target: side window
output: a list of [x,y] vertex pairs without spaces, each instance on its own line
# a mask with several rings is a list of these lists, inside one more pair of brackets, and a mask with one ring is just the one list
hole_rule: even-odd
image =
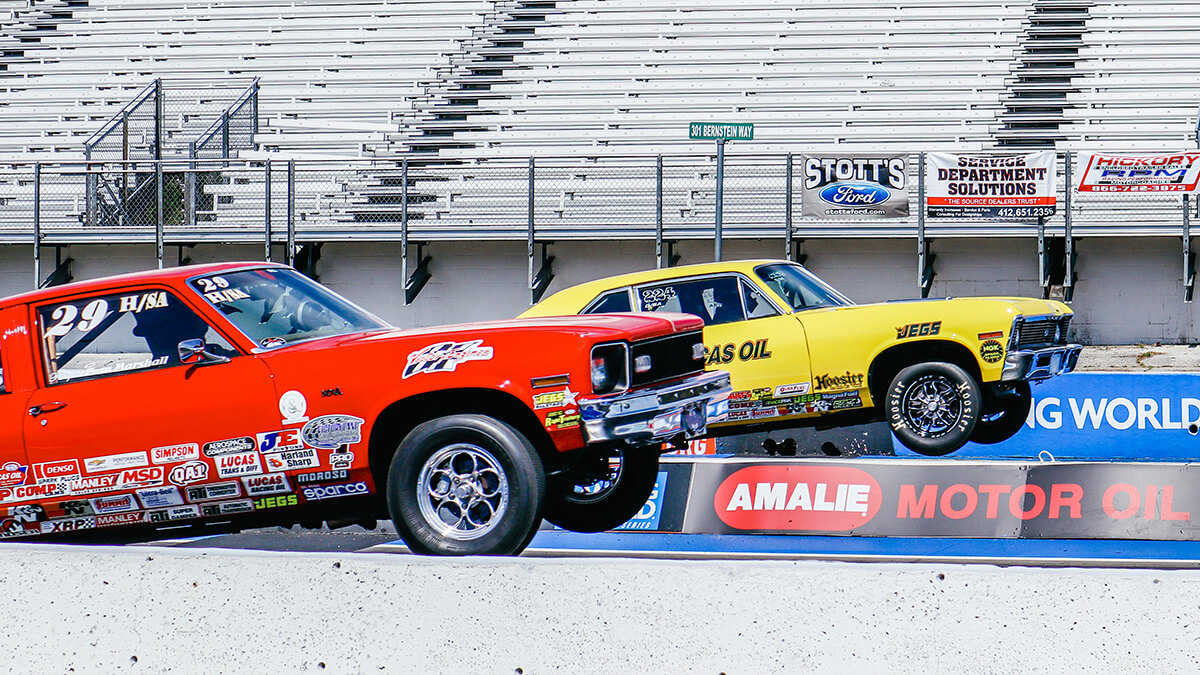
[[683,280],[643,287],[636,290],[641,311],[669,311],[689,313],[699,316],[707,326],[744,320],[746,316],[744,310],[736,276],[718,276]]
[[740,284],[742,292],[743,300],[748,319],[752,319],[770,316],[778,315],[778,312],[764,296],[754,287],[743,279]]
[[588,314],[622,312],[631,312],[632,310],[627,289],[620,290],[611,292],[603,296],[592,304],[584,313]]
[[186,305],[170,292],[156,289],[145,290],[75,299],[38,308],[48,381],[52,384],[71,382],[116,374],[179,365],[177,346],[182,340],[204,338],[210,352],[231,356],[236,354],[235,350]]

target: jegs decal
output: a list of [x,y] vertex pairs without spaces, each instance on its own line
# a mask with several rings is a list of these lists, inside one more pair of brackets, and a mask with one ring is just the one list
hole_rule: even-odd
[[578,396],[578,392],[573,392],[567,387],[560,391],[545,392],[533,395],[534,409],[555,408],[559,408],[571,405],[576,405],[576,400]]
[[493,347],[482,345],[483,339],[464,342],[443,342],[430,345],[408,355],[407,364],[402,374],[402,379],[423,373],[448,372],[455,371],[458,365],[468,361],[493,359]]

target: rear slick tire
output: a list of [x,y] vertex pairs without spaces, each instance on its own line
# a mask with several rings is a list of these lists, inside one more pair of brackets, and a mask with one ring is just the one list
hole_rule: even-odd
[[1019,431],[1026,421],[1032,404],[1030,386],[1028,382],[1019,382],[1014,388],[1014,392],[1010,395],[996,398],[992,406],[984,411],[970,438],[972,442],[983,444],[996,444],[1009,439]]

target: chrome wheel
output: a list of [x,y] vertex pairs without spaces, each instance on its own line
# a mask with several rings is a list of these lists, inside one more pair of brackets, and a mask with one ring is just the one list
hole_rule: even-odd
[[912,430],[923,437],[938,437],[954,429],[962,417],[963,407],[961,398],[950,380],[939,375],[928,375],[915,381],[904,394],[902,410],[905,420]]
[[440,536],[457,541],[468,541],[484,536],[502,522],[509,500],[509,485],[507,477],[498,459],[485,449],[473,444],[457,443],[438,450],[424,463],[418,477],[416,495],[421,515],[430,527]]
[[622,453],[608,459],[603,476],[597,476],[590,480],[571,485],[568,492],[563,496],[567,501],[577,504],[591,504],[600,502],[607,498],[618,485],[621,479],[623,467]]

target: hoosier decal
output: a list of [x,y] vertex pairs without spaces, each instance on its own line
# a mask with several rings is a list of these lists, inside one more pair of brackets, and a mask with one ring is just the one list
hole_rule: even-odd
[[847,371],[843,374],[827,374],[814,377],[815,390],[819,391],[837,391],[861,388],[865,378],[864,374]]

